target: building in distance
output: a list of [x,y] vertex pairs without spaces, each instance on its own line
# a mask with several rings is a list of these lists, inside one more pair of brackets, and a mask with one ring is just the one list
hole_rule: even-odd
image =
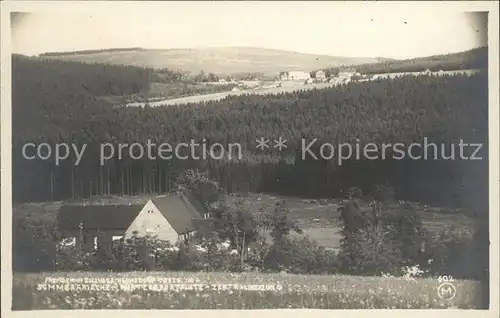
[[322,82],[326,80],[326,75],[324,71],[322,70],[318,70],[315,74],[316,81],[317,80]]
[[339,69],[338,77],[346,77],[351,78],[349,77],[353,76],[357,74],[356,68],[344,67]]
[[281,72],[280,75],[280,80],[283,81],[304,81],[310,78],[310,74],[309,72],[297,71],[288,71],[284,72]]

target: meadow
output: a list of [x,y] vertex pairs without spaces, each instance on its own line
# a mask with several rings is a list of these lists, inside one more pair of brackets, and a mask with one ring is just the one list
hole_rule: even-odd
[[[440,299],[437,291],[440,284],[437,279],[417,279],[413,281],[400,278],[307,275],[247,273],[132,272],[124,273],[83,273],[31,274],[13,274],[13,310],[55,309],[245,309],[311,308],[324,309],[400,309],[449,308],[472,309],[480,307],[481,290],[479,283],[474,281],[459,280],[452,282],[456,289],[456,296],[450,300]],[[132,291],[120,290],[121,283],[116,283],[117,289],[88,291],[37,290],[37,285],[43,283],[47,277],[64,277],[68,279],[85,279],[85,277],[117,282],[121,279],[139,279],[151,281],[184,281],[185,288],[178,291],[155,291],[140,289]],[[202,287],[195,290],[190,290],[189,284]],[[261,290],[255,290],[256,285],[267,286]],[[230,287],[221,288],[222,284],[231,284]]]
[[[278,201],[285,200],[289,213],[289,217],[297,222],[303,232],[302,234],[292,233],[289,235],[296,236],[307,236],[311,239],[316,241],[322,246],[330,249],[337,250],[340,248],[340,241],[342,237],[339,221],[340,213],[338,209],[343,203],[343,199],[303,199],[295,197],[276,196],[265,194],[253,193],[249,193],[244,195],[226,196],[225,199],[227,204],[231,205],[238,201],[242,203],[248,210],[257,215],[263,209],[273,207]],[[472,233],[476,226],[475,220],[464,215],[460,209],[454,209],[435,207],[413,202],[412,204],[421,215],[423,224],[431,233],[435,234],[447,227],[455,229],[452,231],[462,231]],[[361,204],[367,205],[368,201]]]

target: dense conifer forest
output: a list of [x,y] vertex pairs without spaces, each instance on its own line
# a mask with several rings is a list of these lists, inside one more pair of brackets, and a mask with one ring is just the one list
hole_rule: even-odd
[[106,52],[117,52],[138,51],[143,49],[139,47],[130,47],[128,48],[114,48],[108,49],[86,50],[79,50],[71,52],[48,52],[40,54],[40,56],[62,56],[66,55],[83,54],[103,53]]
[[[487,211],[488,167],[487,152],[488,114],[487,71],[471,76],[407,76],[361,83],[351,83],[333,88],[272,95],[231,96],[221,101],[187,105],[152,108],[112,107],[95,96],[137,94],[152,82],[152,70],[127,66],[93,65],[52,60],[45,61],[13,56],[13,196],[15,201],[37,201],[85,198],[94,195],[161,193],[170,189],[173,178],[188,167],[206,170],[229,192],[257,191],[304,197],[339,197],[351,186],[369,190],[379,183],[394,186],[398,198],[437,204],[470,207],[473,214]],[[434,143],[484,143],[479,154],[484,160],[345,160],[340,167],[335,160],[302,159],[300,155],[301,138],[336,144],[343,143],[422,143],[425,136]],[[200,142],[205,139],[207,145],[241,143],[244,157],[240,160],[227,158],[220,160],[165,160],[133,159],[125,153],[123,159],[112,158],[100,166],[98,157],[101,143],[147,143],[148,139],[157,144],[165,142],[173,145],[193,139]],[[53,160],[25,160],[22,155],[22,146],[27,142],[36,143],[88,145],[79,166],[74,166],[74,155],[56,166]],[[271,148],[263,151],[255,149],[256,140],[262,137],[271,139]],[[280,152],[272,148],[272,139],[286,138],[288,147]]]
[[[464,52],[439,55],[403,60],[389,60],[378,63],[372,63],[359,65],[355,67],[357,71],[363,74],[398,73],[401,72],[421,72],[426,70],[435,71],[447,71],[471,69],[480,69],[487,68],[488,62],[488,47],[481,47]],[[327,75],[338,72],[339,68],[336,67],[325,70]]]

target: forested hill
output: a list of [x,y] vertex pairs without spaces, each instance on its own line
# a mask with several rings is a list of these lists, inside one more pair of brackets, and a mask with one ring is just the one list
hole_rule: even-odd
[[[180,106],[149,108],[112,108],[96,99],[92,94],[125,93],[138,92],[148,83],[149,69],[129,67],[75,64],[68,62],[43,62],[31,59],[13,57],[13,196],[16,201],[48,200],[85,197],[92,195],[154,193],[168,191],[174,177],[188,166],[206,170],[230,192],[259,191],[306,197],[327,197],[338,196],[351,185],[369,190],[379,183],[393,185],[399,198],[435,203],[473,206],[476,213],[487,208],[487,161],[377,160],[345,160],[341,166],[326,160],[302,160],[296,156],[301,138],[319,138],[319,143],[368,142],[386,143],[421,141],[424,136],[435,142],[458,142],[461,137],[467,142],[481,142],[485,144],[480,155],[486,156],[488,123],[487,73],[471,76],[409,76],[388,80],[349,84],[329,89],[270,95],[233,96],[218,102]],[[100,167],[98,155],[100,143],[147,143],[148,138],[157,143],[167,142],[175,146],[178,142],[193,139],[200,141],[204,138],[210,143],[240,143],[244,149],[243,160],[135,160],[126,154],[123,159],[113,158]],[[57,167],[53,161],[24,160],[20,149],[27,142],[89,144],[79,167],[73,167],[73,156]],[[258,151],[255,147],[255,140],[261,137],[275,139],[281,137],[288,140],[288,148],[281,153],[276,150]]]
[[[476,69],[487,69],[488,65],[488,47],[480,47],[474,49],[462,52],[439,55],[411,59],[399,60],[390,60],[374,63],[367,63],[355,66],[357,71],[363,74],[376,74],[387,73],[410,72],[420,72],[428,69],[431,71],[437,71],[441,70],[446,71],[453,70]],[[339,70],[338,66],[326,69],[326,73],[335,73]]]
[[107,49],[85,50],[81,50],[69,52],[49,52],[43,53],[38,56],[43,57],[48,57],[61,56],[72,55],[87,54],[104,53],[121,52],[125,52],[138,51],[143,50],[142,48],[138,47],[131,47],[129,48],[113,48]]

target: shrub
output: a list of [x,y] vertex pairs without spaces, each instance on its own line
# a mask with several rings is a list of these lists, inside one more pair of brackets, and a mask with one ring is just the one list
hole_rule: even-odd
[[[422,259],[421,251],[422,241],[425,234],[420,216],[409,204],[392,202],[389,196],[378,196],[378,198],[386,200],[372,202],[370,207],[362,207],[356,199],[351,199],[341,209],[342,237],[341,244],[341,252],[339,256],[342,271],[357,274],[379,274],[383,271],[388,272],[396,272],[403,266],[411,266]],[[381,193],[392,193],[385,188],[379,187]]]
[[[479,227],[473,232],[466,231],[463,229],[452,226],[446,226],[437,233],[427,238],[425,242],[425,254],[428,259],[433,260],[424,266],[435,276],[442,275],[449,275],[459,278],[463,278],[482,279],[485,271],[488,269],[488,245],[487,238],[488,232]],[[480,236],[486,236],[486,240]]]
[[351,188],[350,186],[346,192],[347,198],[350,199],[354,198],[358,199],[362,198],[363,194],[362,190],[360,188],[353,186]]
[[375,229],[361,229],[355,232],[351,239],[353,242],[343,248],[339,254],[339,258],[343,271],[348,272],[352,274],[377,275],[384,272],[394,274],[399,270],[401,264],[402,254],[398,246],[393,243],[392,236],[392,229],[378,227]]
[[[230,247],[222,247],[223,242],[215,231],[206,233],[200,240],[198,246],[202,252],[198,251],[195,268],[205,271],[213,272],[217,271],[222,272],[233,271],[237,271],[241,269],[241,260],[238,254],[232,254]],[[191,250],[193,246],[191,242]]]
[[294,238],[284,237],[272,245],[265,259],[265,265],[266,269],[274,271],[280,271],[284,270],[291,273],[298,274],[303,274],[307,273],[311,274],[326,273],[334,273],[337,267],[336,259],[331,252],[327,252],[324,248],[319,246],[317,242],[313,241],[306,237]]
[[179,190],[187,190],[199,201],[204,203],[207,207],[214,203],[218,201],[221,193],[220,185],[216,182],[210,179],[208,172],[204,171],[200,171],[195,169],[188,169],[178,176],[175,181],[176,185]]

